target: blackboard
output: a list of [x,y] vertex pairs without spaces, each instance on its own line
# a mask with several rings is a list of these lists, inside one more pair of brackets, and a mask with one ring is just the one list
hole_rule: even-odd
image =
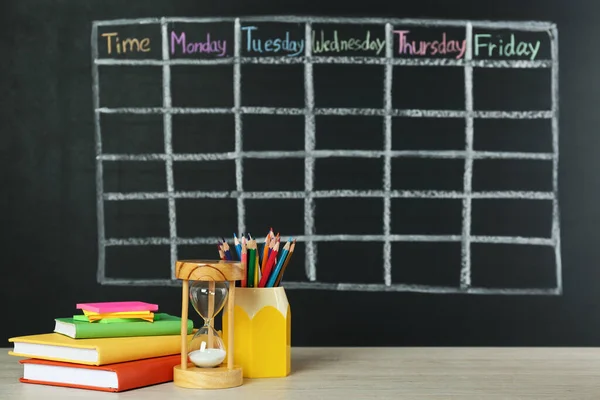
[[179,282],[172,279],[175,259],[217,258],[216,239],[247,231],[260,240],[271,226],[283,236],[298,239],[296,252],[283,280],[292,309],[294,345],[597,345],[600,319],[596,315],[595,265],[600,259],[595,240],[597,188],[595,184],[596,52],[583,43],[599,35],[594,7],[588,3],[507,2],[498,7],[471,1],[357,4],[326,2],[315,4],[265,2],[200,5],[192,1],[96,2],[64,2],[12,2],[4,5],[2,78],[5,88],[2,100],[3,263],[1,299],[6,306],[4,337],[52,331],[55,317],[73,315],[76,302],[137,299],[159,303],[163,311],[179,314]]

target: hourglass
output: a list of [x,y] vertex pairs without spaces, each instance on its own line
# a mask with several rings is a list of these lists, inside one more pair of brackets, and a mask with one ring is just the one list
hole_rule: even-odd
[[[214,320],[227,302],[228,312],[233,316],[235,297],[235,281],[240,280],[245,276],[245,269],[242,263],[230,261],[207,261],[185,260],[176,262],[176,277],[182,281],[181,350],[181,364],[174,367],[174,373],[173,380],[176,385],[189,388],[227,388],[241,385],[243,380],[242,368],[233,364],[233,318],[229,318],[227,327],[228,337],[228,348],[226,349],[220,335],[214,328]],[[189,301],[204,321],[204,325],[196,332],[189,343],[187,333],[188,305]],[[227,358],[226,364],[222,363]]]
[[215,316],[220,312],[224,305],[228,294],[227,282],[201,281],[194,281],[189,288],[189,295],[191,304],[197,313],[201,316],[204,321],[204,325],[196,332],[191,341],[188,348],[188,354],[191,361],[198,367],[214,367],[220,365],[225,358],[226,354],[225,346],[219,334],[215,331],[213,321]]

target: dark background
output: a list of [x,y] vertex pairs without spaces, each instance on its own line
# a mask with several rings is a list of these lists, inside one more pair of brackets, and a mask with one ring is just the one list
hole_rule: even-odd
[[[91,21],[117,18],[282,15],[405,17],[490,20],[538,20],[555,22],[559,31],[560,73],[560,155],[559,180],[564,294],[557,296],[442,295],[415,293],[340,292],[292,289],[287,291],[293,314],[293,346],[322,345],[599,345],[600,339],[597,238],[599,191],[596,175],[599,140],[597,135],[599,59],[596,42],[600,36],[599,7],[590,1],[508,1],[493,4],[479,1],[360,2],[240,1],[201,2],[191,1],[13,1],[0,5],[1,147],[1,301],[5,308],[1,338],[52,331],[55,317],[72,315],[77,302],[137,299],[158,303],[163,311],[179,314],[180,293],[177,287],[126,287],[97,284],[97,242],[95,162],[90,45]],[[507,285],[554,286],[552,259],[543,254],[481,248],[472,252],[482,268],[472,273],[481,286]],[[456,285],[460,263],[454,248],[423,247],[411,256],[408,249],[393,251],[394,281]],[[332,244],[319,248],[320,269],[320,282],[379,281],[381,245],[360,243],[352,247],[356,254]],[[369,233],[380,228],[381,204],[374,198],[317,206],[317,233]],[[174,151],[228,151],[234,126],[227,118],[199,119],[183,116],[172,122],[181,133],[174,141]],[[183,202],[177,209],[191,213],[179,225],[183,236],[229,236],[236,229],[235,200],[211,201],[200,206]],[[290,161],[252,161],[245,164],[245,190],[303,190],[302,159]],[[243,75],[252,82],[244,99],[257,102],[267,98],[286,106],[303,89],[292,68],[289,74],[250,65]],[[524,235],[540,236],[548,232],[548,211],[539,203],[510,210],[489,203],[474,208],[474,229],[506,229],[505,234],[514,234],[503,224],[509,217],[530,221]],[[247,228],[258,238],[272,225],[284,235],[302,234],[302,199],[265,211],[266,203],[247,204]],[[462,91],[462,69],[454,79],[439,72],[436,89],[425,90],[409,78],[402,88],[410,97],[394,96],[394,107],[427,106],[434,99],[434,108],[462,108],[464,100],[452,98],[452,90]],[[363,164],[367,178],[358,179],[353,161],[340,164],[324,158],[315,178],[315,189],[350,188],[367,190],[369,184],[381,182],[381,161]],[[315,90],[336,95],[354,106],[367,106],[370,93],[381,94],[382,70],[362,75],[358,92],[349,91],[334,69],[316,65]],[[414,215],[432,216],[422,204],[398,204],[392,226],[393,233],[454,233],[461,217],[429,218],[416,222]],[[475,90],[475,101],[492,104],[498,91],[526,87],[534,91],[504,106],[518,108],[528,100],[547,110],[547,94],[528,71],[517,80],[505,79],[500,86],[493,76]],[[360,123],[378,133],[366,142],[351,124],[324,118],[318,123],[318,147],[333,148],[339,141],[335,132],[347,132],[344,140],[356,148],[382,148],[381,119]],[[205,168],[182,170],[181,190],[231,190],[232,164],[215,162]],[[133,190],[164,190],[164,167],[149,163],[128,177],[116,164],[107,169],[106,191],[122,190],[127,184],[144,186]],[[462,190],[462,162],[434,164],[427,177],[408,173],[392,175],[415,189],[428,188],[428,182],[442,182],[441,190]],[[122,121],[103,122],[103,126],[114,124],[116,135],[106,146],[131,146],[135,150],[161,152],[162,131],[149,121],[146,127],[134,118],[130,141],[118,134]],[[127,271],[107,270],[107,275],[125,278],[168,277],[169,261],[162,250],[138,248],[139,263]],[[405,121],[407,127],[432,134],[431,139],[421,135],[407,138],[398,148],[426,148],[442,127],[450,133],[433,147],[452,148],[463,139],[464,128]],[[128,236],[136,227],[153,236],[165,235],[161,210],[129,208],[113,212],[106,225],[119,221],[124,212],[140,212],[138,224],[118,226],[114,234]],[[281,142],[277,149],[303,149],[303,125],[273,120],[267,125],[283,134],[274,137]],[[495,190],[485,185],[510,175],[520,184],[522,168],[491,162],[480,167],[490,177],[473,179],[474,189]],[[116,77],[104,84],[117,91],[115,100],[152,99],[161,86],[141,83],[126,92],[121,86],[129,83]],[[231,88],[231,72],[205,78],[213,99],[226,105]],[[181,81],[174,78],[174,101],[197,101],[201,107],[208,97],[195,94],[201,88],[187,82],[183,73]],[[265,124],[248,117],[245,150],[259,150]],[[515,139],[521,150],[551,151],[544,135],[527,136],[521,131]],[[547,190],[548,172],[532,168],[527,180],[539,184],[527,190]],[[180,257],[216,256],[215,246],[180,249]],[[303,280],[303,250],[301,244],[287,279]],[[218,135],[194,141],[192,126],[211,126]],[[479,129],[502,133],[501,121],[484,121]],[[413,160],[396,168],[409,171],[424,168]],[[452,215],[461,205],[447,202],[448,211],[434,211],[441,215]],[[261,176],[266,169],[272,174],[275,189]],[[354,224],[335,210],[353,211]],[[322,96],[323,106],[336,97]],[[475,141],[475,149],[485,149],[486,144]],[[525,270],[530,265],[538,280]],[[432,256],[423,262],[418,254]],[[333,81],[334,91],[325,89]]]

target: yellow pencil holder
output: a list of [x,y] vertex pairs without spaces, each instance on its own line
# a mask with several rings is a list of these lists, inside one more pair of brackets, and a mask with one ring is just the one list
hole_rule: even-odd
[[[285,291],[283,287],[255,288],[236,287],[235,292],[234,323],[234,364],[242,367],[244,378],[257,378],[284,377],[289,375],[291,370],[291,311]],[[226,348],[229,348],[227,330],[229,317],[226,307],[223,316],[223,328]]]

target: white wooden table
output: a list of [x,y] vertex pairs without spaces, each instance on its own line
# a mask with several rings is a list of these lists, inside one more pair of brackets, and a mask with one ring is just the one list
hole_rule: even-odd
[[502,399],[554,399],[567,400],[600,399],[600,349],[587,348],[293,348],[292,353],[292,375],[286,378],[245,380],[243,386],[231,389],[205,391],[179,388],[170,383],[118,393],[107,393],[85,390],[19,383],[22,369],[17,357],[6,355],[8,349],[0,349],[0,399],[13,400],[78,399],[142,399],[146,400],[209,399],[242,399],[246,400],[309,399],[458,399],[462,400],[479,399],[483,400]]

